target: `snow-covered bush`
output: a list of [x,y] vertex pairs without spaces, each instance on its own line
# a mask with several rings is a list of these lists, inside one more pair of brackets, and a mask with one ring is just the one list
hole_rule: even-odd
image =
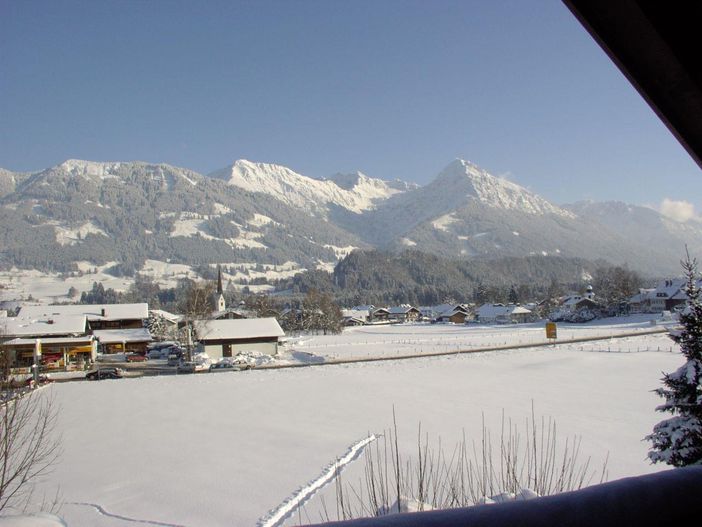
[[[0,404],[0,482],[0,516],[13,512],[33,512],[27,509],[34,505],[30,503],[34,489],[34,485],[49,473],[61,455],[61,439],[57,431],[58,409],[50,395],[43,391],[14,392],[12,397]],[[52,508],[56,504],[56,499],[54,504],[41,504]]]
[[565,309],[561,309],[551,312],[548,317],[551,322],[559,322],[582,323],[591,321],[598,317],[599,314],[587,308],[584,308],[577,311],[572,311]]
[[590,459],[580,460],[580,437],[568,438],[564,443],[557,438],[555,422],[551,419],[537,418],[533,412],[522,429],[504,416],[499,436],[496,440],[484,423],[481,436],[470,441],[464,437],[455,447],[445,451],[441,441],[435,449],[419,428],[414,456],[406,456],[399,445],[396,426],[380,435],[376,442],[365,450],[365,473],[357,485],[343,482],[339,473],[336,480],[337,514],[342,519],[393,514],[402,512],[452,508],[525,499],[579,489],[589,484],[598,474],[600,483],[606,479],[606,459],[600,471],[592,468]]
[[688,298],[688,307],[680,314],[681,330],[671,331],[670,337],[679,344],[686,361],[679,369],[672,373],[665,374],[662,380],[664,387],[657,389],[656,393],[665,399],[664,403],[657,407],[657,411],[671,413],[671,417],[655,425],[653,433],[645,438],[652,442],[652,449],[648,455],[651,461],[655,463],[661,462],[678,467],[702,463],[702,291],[697,287],[698,267],[696,259],[691,260],[688,254],[686,261],[682,262],[686,278],[685,292]]

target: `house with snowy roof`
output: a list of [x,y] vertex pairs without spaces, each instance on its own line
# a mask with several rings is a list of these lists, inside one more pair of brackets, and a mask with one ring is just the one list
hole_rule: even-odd
[[385,308],[373,308],[370,313],[369,320],[373,323],[387,323],[390,319],[390,314],[389,309]]
[[206,353],[212,359],[217,360],[222,358],[231,357],[243,352],[256,352],[268,355],[277,355],[279,339],[285,335],[282,329],[275,318],[250,318],[248,319],[196,320],[193,324],[196,339],[199,343],[198,348]]
[[39,319],[45,317],[55,317],[61,315],[86,315],[90,330],[103,329],[122,329],[143,327],[149,315],[148,303],[133,303],[131,304],[108,304],[86,305],[39,305],[23,306],[17,315],[18,319]]
[[442,313],[434,319],[434,321],[444,323],[460,324],[464,324],[470,316],[470,314],[463,310],[459,309],[454,309]]
[[560,299],[558,311],[562,313],[574,313],[586,309],[592,310],[597,308],[598,306],[595,300],[595,294],[591,285],[589,285],[584,294],[576,293],[568,295]]
[[453,304],[445,303],[432,306],[420,306],[419,309],[424,318],[434,321],[440,321],[441,318],[444,322],[446,318],[459,313],[464,313],[468,318],[471,313],[471,308],[466,304]]
[[655,288],[640,288],[638,293],[629,298],[627,302],[629,306],[630,313],[650,313],[652,308],[651,307],[652,300],[655,296]]
[[367,310],[343,309],[341,310],[342,316],[342,324],[345,326],[358,326],[363,325],[367,323],[369,314]]
[[501,304],[486,304],[479,307],[476,313],[476,320],[481,323],[491,324],[494,323],[500,324],[513,323],[523,323],[528,322],[533,319],[533,315],[532,311],[521,306],[512,304],[507,305]]
[[396,306],[388,308],[388,316],[389,320],[400,323],[409,322],[416,322],[421,317],[421,312],[416,308],[407,304]]
[[685,285],[685,280],[682,278],[676,278],[674,279],[667,279],[658,283],[652,294],[650,301],[650,312],[655,313],[661,312],[667,310],[671,310],[677,305],[684,304],[688,298],[682,290]]
[[88,323],[84,335],[99,335],[98,341],[104,353],[131,351],[145,353],[147,344],[153,340],[146,326],[149,318],[148,303],[132,303],[127,304],[62,305],[35,305],[23,306],[18,313],[16,319],[18,324],[27,323],[31,321],[46,321],[51,320],[55,324],[59,321],[65,321],[75,317],[81,318]]
[[99,330],[92,331],[100,346],[102,353],[131,353],[146,354],[148,344],[152,342],[153,338],[150,332],[146,327],[134,328]]
[[4,335],[0,348],[8,357],[13,368],[29,368],[34,362],[35,351],[38,342],[42,357],[41,361],[44,367],[51,369],[79,367],[96,359],[96,343],[89,331],[87,317],[79,314],[53,315],[34,318],[4,317],[0,320],[0,334]]

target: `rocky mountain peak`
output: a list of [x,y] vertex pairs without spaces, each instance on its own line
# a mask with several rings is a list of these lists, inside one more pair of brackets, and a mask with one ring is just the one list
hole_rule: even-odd
[[478,200],[485,205],[495,208],[514,210],[535,215],[554,214],[566,217],[574,217],[573,213],[557,206],[519,185],[500,177],[495,176],[468,161],[461,159],[456,159],[445,168],[430,185],[446,187],[446,191],[452,195],[461,194]]

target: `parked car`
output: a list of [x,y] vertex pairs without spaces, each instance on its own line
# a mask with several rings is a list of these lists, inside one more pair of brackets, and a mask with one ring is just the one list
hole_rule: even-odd
[[118,379],[122,378],[123,370],[119,368],[107,367],[109,368],[102,368],[88,372],[85,376],[87,380]]
[[178,374],[185,373],[195,373],[197,368],[197,364],[193,362],[180,362],[177,366],[176,370]]
[[147,352],[148,359],[167,359],[169,354],[173,351],[181,350],[182,351],[178,343],[173,341],[169,341],[165,342],[161,342],[149,344]]
[[153,350],[166,348],[173,347],[178,347],[179,343],[176,341],[163,341],[159,342],[153,342],[147,345],[148,350]]
[[224,358],[217,362],[210,365],[210,371],[239,371],[251,369],[253,366],[245,361],[236,359],[228,358]]
[[180,348],[175,350],[171,350],[167,356],[168,360],[168,366],[176,366],[183,361],[184,353]]
[[230,362],[219,362],[209,365],[209,371],[212,372],[235,371],[239,371],[243,368],[239,365],[236,365]]
[[148,359],[152,360],[157,359],[163,359],[167,358],[168,352],[169,351],[165,348],[158,348],[156,349],[152,349],[148,350],[146,355]]
[[148,357],[146,355],[138,353],[127,353],[125,356],[126,361],[129,362],[143,362],[148,360]]

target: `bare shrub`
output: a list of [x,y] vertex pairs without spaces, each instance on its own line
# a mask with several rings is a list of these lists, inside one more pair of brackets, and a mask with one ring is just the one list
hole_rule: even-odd
[[6,398],[0,405],[0,512],[7,510],[26,510],[31,499],[35,483],[50,472],[52,467],[60,455],[60,438],[56,432],[57,409],[53,400],[46,390],[37,391],[17,391],[13,393],[5,392]]
[[552,418],[536,417],[533,408],[522,429],[503,413],[499,441],[495,441],[483,418],[481,437],[470,441],[464,436],[451,451],[446,452],[439,439],[436,447],[431,445],[428,434],[422,432],[420,423],[418,431],[416,454],[407,458],[400,450],[394,411],[392,428],[365,450],[363,478],[356,485],[343,482],[339,473],[336,479],[337,520],[374,516],[400,512],[403,503],[419,510],[470,506],[484,502],[486,498],[504,493],[518,494],[526,488],[541,496],[579,489],[590,484],[599,473],[599,483],[606,480],[607,458],[599,470],[592,469],[590,457],[581,460],[581,437],[567,438],[564,443],[558,440],[556,423]]

